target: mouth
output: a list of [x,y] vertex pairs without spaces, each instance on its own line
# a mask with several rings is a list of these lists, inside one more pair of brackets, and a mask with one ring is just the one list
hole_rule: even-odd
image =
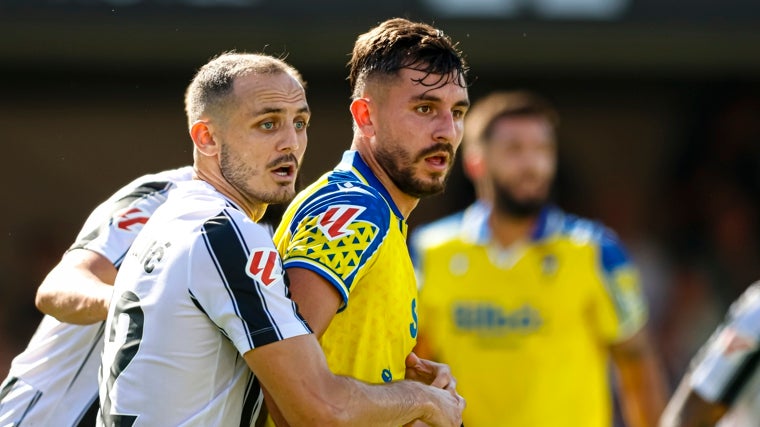
[[269,170],[275,177],[286,180],[294,180],[296,172],[296,168],[294,164],[288,163],[286,164],[281,164]]
[[440,152],[442,153],[435,153],[431,155],[424,157],[425,163],[432,169],[439,171],[444,171],[448,168],[449,162],[449,157],[447,153]]

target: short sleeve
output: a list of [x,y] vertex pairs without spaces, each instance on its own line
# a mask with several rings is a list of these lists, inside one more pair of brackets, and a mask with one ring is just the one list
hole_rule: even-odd
[[640,276],[637,269],[627,254],[623,246],[613,232],[603,228],[599,242],[599,260],[601,275],[601,280],[605,291],[604,296],[612,306],[612,319],[603,328],[609,341],[618,342],[629,338],[641,329],[646,322],[648,314],[647,306],[640,285]]
[[93,251],[102,255],[111,261],[117,268],[121,263],[123,258],[139,232],[157,208],[166,201],[168,191],[175,185],[170,181],[154,181],[152,182],[142,182],[131,187],[122,189],[100,205],[91,213],[73,245],[68,250],[85,249]]
[[232,342],[241,354],[258,347],[291,337],[312,332],[298,313],[295,305],[289,297],[286,278],[280,258],[266,230],[246,218],[226,212],[209,220],[204,224],[199,238],[191,252],[190,265],[191,270],[190,291],[193,301],[220,329]]
[[335,287],[343,298],[343,309],[348,303],[350,293],[354,285],[365,272],[370,269],[376,254],[389,231],[391,210],[382,197],[370,188],[327,186],[302,202],[287,227],[285,237],[277,235],[276,239],[286,238],[288,242],[278,241],[283,258],[285,268],[299,267],[313,271],[323,277]]

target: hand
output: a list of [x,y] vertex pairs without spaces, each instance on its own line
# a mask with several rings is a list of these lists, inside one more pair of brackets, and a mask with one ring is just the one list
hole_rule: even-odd
[[447,427],[458,427],[462,426],[462,413],[466,405],[465,399],[454,392],[453,394],[447,391],[433,387],[428,388],[433,394],[433,401],[435,406],[431,414],[427,417],[421,419],[411,425],[416,427],[425,425]]
[[447,391],[455,397],[458,396],[456,389],[456,380],[452,374],[449,366],[445,364],[419,358],[413,351],[407,357],[405,361],[406,365],[406,369],[405,378],[421,382]]

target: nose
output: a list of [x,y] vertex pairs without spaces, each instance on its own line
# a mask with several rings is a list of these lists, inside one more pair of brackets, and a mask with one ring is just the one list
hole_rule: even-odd
[[291,152],[296,151],[300,147],[299,134],[295,128],[291,126],[286,126],[284,130],[282,139],[278,145],[278,150],[280,151]]
[[457,135],[461,127],[461,123],[455,119],[451,111],[443,111],[439,116],[436,125],[434,139],[439,142],[454,143],[457,139]]

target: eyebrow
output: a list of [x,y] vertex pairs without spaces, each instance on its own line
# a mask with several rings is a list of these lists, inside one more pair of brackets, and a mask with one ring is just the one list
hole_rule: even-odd
[[[425,101],[438,102],[438,103],[442,102],[441,97],[429,95],[427,92],[422,94],[412,97],[412,101]],[[468,99],[463,99],[465,100],[461,100],[454,104],[455,107],[469,107],[470,103]]]
[[[254,115],[257,116],[268,114],[281,114],[285,112],[285,108],[266,108],[256,111]],[[310,110],[308,106],[300,108],[297,112],[299,114],[310,114]]]

